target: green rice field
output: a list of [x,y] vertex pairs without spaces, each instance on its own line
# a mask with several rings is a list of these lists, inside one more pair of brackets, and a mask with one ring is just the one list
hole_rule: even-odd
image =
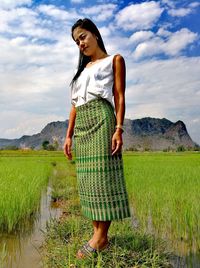
[[9,233],[21,228],[39,207],[39,203],[42,189],[46,186],[50,176],[52,168],[50,164],[53,158],[49,157],[42,157],[46,155],[24,152],[8,152],[0,151],[0,231]]
[[[183,152],[179,153],[159,152],[123,152],[124,165],[124,169],[127,187],[132,214],[132,224],[133,232],[140,232],[144,234],[150,234],[155,237],[167,241],[169,249],[182,256],[186,256],[190,253],[196,254],[200,254],[200,208],[199,204],[200,196],[200,152]],[[32,151],[2,151],[0,153],[0,232],[14,232],[19,231],[39,207],[41,192],[47,185],[49,178],[53,176],[53,172],[55,168],[60,167],[60,173],[67,174],[64,170],[69,170],[72,168],[62,152]],[[61,178],[56,178],[54,194],[61,188],[69,187],[67,180],[64,183],[63,178],[68,176],[64,175],[61,182]],[[54,266],[57,267],[65,267],[63,266]],[[71,170],[71,174],[75,171]]]
[[139,222],[139,226],[144,230],[152,233],[160,237],[166,238],[172,242],[172,247],[176,248],[181,253],[188,253],[190,250],[196,252],[200,252],[200,204],[200,153],[185,153],[149,153],[125,154],[124,159],[125,173],[130,200],[134,215]]

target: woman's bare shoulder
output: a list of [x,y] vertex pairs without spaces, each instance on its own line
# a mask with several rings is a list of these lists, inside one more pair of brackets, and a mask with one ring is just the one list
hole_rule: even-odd
[[118,58],[119,59],[123,59],[124,57],[119,53],[115,54],[114,53],[114,57]]
[[115,66],[120,65],[124,65],[125,63],[124,57],[120,54],[115,54],[113,60],[113,65]]

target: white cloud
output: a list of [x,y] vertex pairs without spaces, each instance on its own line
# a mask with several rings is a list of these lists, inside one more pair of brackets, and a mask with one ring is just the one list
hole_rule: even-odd
[[62,88],[72,72],[71,68],[74,64],[75,47],[71,39],[71,43],[66,37],[60,40],[60,42],[53,44],[33,44],[26,38],[19,37],[9,40],[5,38],[0,38],[1,48],[1,54],[0,59],[1,63],[4,68],[0,69],[1,93],[4,92],[7,94],[14,92],[21,96],[24,94],[30,96],[31,93],[44,92],[52,91],[56,88]]
[[163,53],[169,56],[175,56],[180,54],[182,50],[186,48],[189,44],[193,43],[197,38],[198,36],[197,34],[192,32],[185,28],[182,29],[174,33],[169,34],[168,39],[165,40],[158,36],[146,41],[139,44],[137,46],[133,53],[133,57],[137,60],[144,57],[156,55]]
[[163,42],[160,38],[156,37],[155,38],[149,41],[148,41],[138,44],[133,54],[133,58],[137,60],[144,57],[149,56],[151,56],[159,54],[162,52],[163,52],[162,45],[163,47]]
[[195,11],[195,7],[196,9],[199,5],[200,7],[200,3],[196,2],[193,2],[189,4],[188,7],[184,7],[178,8],[173,7],[173,8],[168,10],[169,15],[173,16],[174,17],[183,17],[188,15]]
[[[67,31],[69,31],[70,25],[72,20],[78,17],[77,13],[74,11],[70,13],[61,9],[55,8],[51,5],[47,6],[43,5],[33,9],[23,7],[17,8],[10,10],[0,10],[0,32],[4,33],[9,34],[10,37],[15,36],[13,37],[25,35],[36,41],[38,39],[43,39],[43,44],[45,39],[49,39],[49,41],[58,40],[65,36]],[[42,12],[46,16],[40,16]]]
[[172,34],[169,39],[164,45],[164,50],[166,54],[173,55],[177,55],[181,50],[185,49],[188,45],[192,43],[196,40],[198,35],[197,34],[192,32],[185,28],[182,29]]
[[45,38],[52,37],[51,30],[49,29],[44,27],[43,22],[39,17],[37,12],[28,8],[20,7],[22,8],[17,8],[7,11],[9,10],[0,10],[0,18],[1,22],[0,31],[4,33],[9,33],[9,36],[24,35],[38,37]]
[[164,9],[160,7],[159,2],[151,1],[149,2],[144,2],[140,4],[132,4],[119,11],[117,15],[116,16],[116,22],[117,26],[124,29],[125,30],[141,30],[150,29],[157,21],[162,13]]
[[111,31],[109,27],[107,27],[103,26],[105,27],[100,27],[98,28],[103,38],[104,37],[109,37],[111,33]]
[[103,4],[81,9],[81,13],[91,16],[95,21],[105,21],[107,19],[113,18],[112,17],[117,7],[117,5],[110,3],[112,4]]
[[159,28],[156,34],[159,36],[164,37],[169,37],[172,33],[164,28],[160,27],[162,28]]
[[38,10],[44,14],[45,14],[54,18],[54,19],[61,20],[73,20],[77,18],[78,16],[76,12],[77,11],[71,10],[69,11],[61,9],[62,8],[57,8],[56,6],[52,5],[40,5],[38,8]]
[[129,41],[130,39],[130,43],[132,43],[136,44],[142,42],[151,38],[155,35],[154,34],[152,31],[139,31],[137,32],[136,32],[130,36]]
[[200,3],[198,2],[193,2],[189,4],[189,7],[195,8],[200,6]]
[[119,53],[125,56],[130,56],[132,49],[130,41],[128,37],[123,36],[119,36],[113,35],[113,32],[111,32],[110,36],[102,36],[104,37],[104,41],[106,49],[109,54]]
[[0,31],[3,32],[9,32],[12,34],[16,31],[14,30],[21,27],[18,26],[23,24],[23,23],[30,26],[32,22],[32,28],[35,24],[37,19],[37,13],[30,9],[25,7],[19,7],[21,8],[17,8],[9,10],[1,10],[0,8]]
[[169,31],[164,28],[159,28],[157,32],[147,31],[141,30],[143,31],[138,31],[134,33],[129,37],[122,36],[118,35],[114,35],[114,31],[108,27],[109,31],[109,35],[105,35],[105,42],[106,46],[111,53],[115,53],[117,51],[125,56],[129,56],[133,55],[133,58],[138,61],[147,57],[158,56],[159,54],[163,54],[170,57],[175,56],[181,55],[188,46],[198,40],[198,34],[190,31],[189,29],[183,28],[178,31],[174,32]]
[[175,16],[182,17],[187,15],[191,13],[192,11],[192,9],[188,8],[181,8],[177,9],[172,9],[167,12],[172,16]]
[[0,3],[0,8],[10,9],[14,8],[18,6],[25,5],[30,5],[32,2],[32,0],[16,0],[18,1],[14,0],[1,0]]

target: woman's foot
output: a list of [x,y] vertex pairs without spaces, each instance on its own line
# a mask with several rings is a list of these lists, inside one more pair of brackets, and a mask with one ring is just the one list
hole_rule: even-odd
[[86,257],[91,257],[93,253],[94,254],[97,254],[98,250],[99,252],[101,251],[107,247],[108,243],[108,239],[102,238],[104,239],[100,238],[100,239],[94,237],[87,242],[78,252],[76,256],[77,258],[82,259]]
[[89,245],[93,248],[94,248],[100,251],[104,249],[107,245],[108,243],[108,239],[106,238],[95,238],[94,236],[93,240],[92,238],[90,242],[89,240]]

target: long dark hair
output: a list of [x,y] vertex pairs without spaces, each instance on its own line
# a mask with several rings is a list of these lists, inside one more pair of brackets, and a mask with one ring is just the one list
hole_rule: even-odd
[[[98,45],[101,49],[103,51],[106,53],[107,53],[100,33],[98,29],[94,23],[89,19],[87,18],[83,18],[85,19],[80,19],[76,21],[76,23],[72,26],[71,30],[71,34],[74,41],[73,32],[75,29],[75,28],[79,27],[86,30],[91,32],[92,33],[97,37],[97,41]],[[87,64],[91,59],[91,57],[87,56],[85,56],[80,50],[79,55],[79,59],[77,71],[71,82],[71,86],[75,82],[80,75],[83,70]]]

